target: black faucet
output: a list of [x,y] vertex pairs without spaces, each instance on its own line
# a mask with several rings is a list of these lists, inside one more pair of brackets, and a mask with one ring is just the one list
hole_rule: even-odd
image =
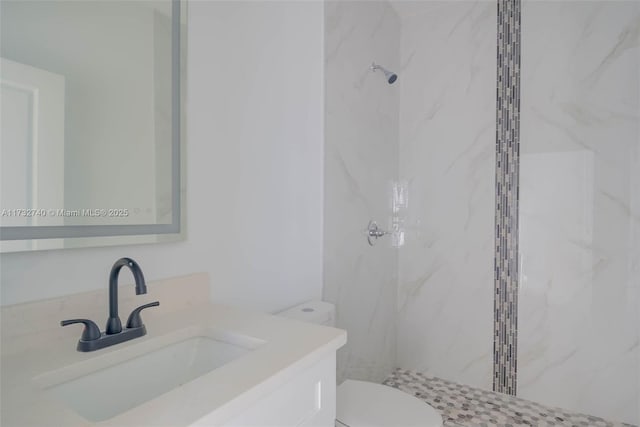
[[107,321],[105,333],[109,335],[120,333],[122,330],[121,322],[118,315],[118,279],[119,273],[122,267],[127,266],[131,271],[135,280],[135,289],[136,295],[146,294],[147,290],[145,280],[141,269],[135,261],[129,258],[121,258],[115,262],[111,270],[109,280],[109,317]]
[[82,322],[85,326],[76,350],[84,352],[93,351],[146,335],[146,328],[141,319],[140,313],[143,309],[159,305],[158,301],[143,305],[133,310],[127,321],[126,327],[123,331],[118,314],[118,276],[122,267],[127,266],[131,271],[135,279],[136,295],[146,294],[147,290],[144,276],[140,267],[133,259],[124,257],[116,261],[111,270],[109,280],[109,317],[107,321],[105,333],[101,333],[98,327],[93,321],[86,319],[73,319],[61,321],[61,326]]

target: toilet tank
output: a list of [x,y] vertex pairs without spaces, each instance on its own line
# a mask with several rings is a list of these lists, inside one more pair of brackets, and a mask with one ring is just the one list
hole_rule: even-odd
[[335,305],[327,302],[319,301],[310,301],[277,313],[277,315],[302,321],[312,323],[335,327]]

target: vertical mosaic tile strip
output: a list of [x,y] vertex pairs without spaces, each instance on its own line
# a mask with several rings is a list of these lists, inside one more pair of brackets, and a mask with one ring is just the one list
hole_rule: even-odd
[[517,373],[517,303],[518,281],[518,204],[520,101],[520,23],[521,5],[520,0],[497,0],[497,79],[496,128],[496,192],[494,284],[494,346],[493,369],[493,390],[511,395],[516,395]]

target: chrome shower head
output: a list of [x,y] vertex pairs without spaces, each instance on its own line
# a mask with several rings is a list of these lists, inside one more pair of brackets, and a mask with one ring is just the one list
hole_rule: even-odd
[[377,70],[381,70],[384,74],[386,79],[389,84],[393,84],[397,79],[397,74],[396,74],[373,62],[371,66],[371,70],[375,72]]

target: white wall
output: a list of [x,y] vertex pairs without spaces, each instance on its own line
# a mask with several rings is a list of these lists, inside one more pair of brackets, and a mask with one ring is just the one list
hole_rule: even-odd
[[[6,305],[106,287],[111,264],[120,256],[130,256],[139,261],[148,280],[201,271],[211,274],[213,297],[216,301],[267,310],[277,310],[321,295],[322,275],[323,85],[323,7],[321,2],[218,2],[190,1],[189,6],[188,47],[187,158],[187,240],[180,243],[3,254],[1,260],[1,304]],[[123,280],[131,281],[129,274],[124,272]]]
[[326,100],[324,273],[325,277],[324,298],[337,304],[337,326],[348,330],[349,341],[338,353],[338,377],[382,381],[395,367],[395,349],[396,345],[395,316],[397,277],[397,251],[390,246],[390,236],[383,237],[374,248],[369,246],[364,232],[370,219],[376,220],[381,227],[387,229],[391,214],[390,186],[397,177],[398,157],[398,107],[400,91],[398,84],[389,85],[381,72],[374,73],[369,69],[373,60],[395,71],[400,65],[400,21],[388,2],[360,2],[331,1],[326,3]]

